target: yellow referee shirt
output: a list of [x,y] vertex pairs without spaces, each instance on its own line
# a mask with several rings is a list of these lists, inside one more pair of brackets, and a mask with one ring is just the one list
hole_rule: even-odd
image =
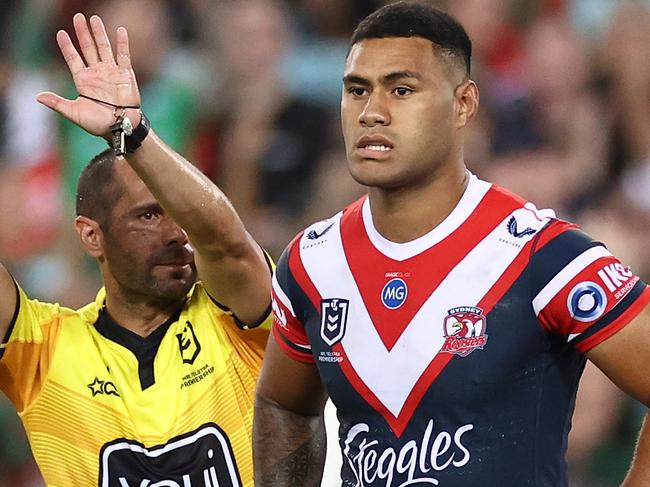
[[190,292],[182,309],[145,339],[114,323],[103,308],[104,294],[102,289],[94,302],[77,311],[29,299],[19,287],[19,303],[6,342],[1,345],[0,387],[15,405],[27,431],[33,452],[48,487],[88,486],[151,487],[230,487],[253,486],[251,438],[254,390],[270,325],[270,317],[255,330],[241,330],[230,313],[214,303],[199,282]]

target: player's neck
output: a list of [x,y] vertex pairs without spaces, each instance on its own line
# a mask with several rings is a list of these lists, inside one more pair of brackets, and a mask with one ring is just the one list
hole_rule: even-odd
[[134,333],[142,337],[146,337],[163,324],[182,306],[184,300],[163,303],[159,302],[152,302],[145,299],[128,299],[119,292],[109,293],[107,289],[106,300],[106,310],[114,322]]
[[463,165],[440,174],[433,178],[425,184],[412,187],[387,190],[379,188],[370,188],[369,194],[372,217],[375,228],[384,238],[394,242],[401,243],[414,240],[424,235],[439,225],[453,210],[460,200],[469,182],[469,174]]

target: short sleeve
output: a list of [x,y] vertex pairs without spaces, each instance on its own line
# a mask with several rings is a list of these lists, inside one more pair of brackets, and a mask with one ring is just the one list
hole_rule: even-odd
[[579,230],[571,229],[558,235],[533,256],[534,294],[532,305],[539,322],[548,332],[561,336],[578,350],[584,353],[616,333],[634,318],[650,300],[650,290],[631,269],[610,253],[606,247]]
[[299,295],[299,288],[291,273],[289,265],[289,254],[291,250],[290,245],[282,255],[275,270],[272,283],[272,305],[274,318],[273,327],[273,334],[274,338],[282,350],[295,360],[307,363],[313,363],[314,361],[309,342],[303,323],[300,318]]
[[17,285],[18,299],[15,316],[4,342],[0,346],[0,387],[20,412],[40,390],[42,379],[47,372],[58,329],[58,318],[63,310],[58,304],[42,303],[36,300],[29,299],[25,292]]

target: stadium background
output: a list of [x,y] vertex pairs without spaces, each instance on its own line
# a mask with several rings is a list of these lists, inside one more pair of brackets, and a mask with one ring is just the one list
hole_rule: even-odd
[[[161,136],[213,178],[231,198],[253,236],[277,258],[283,247],[303,225],[331,214],[363,192],[348,177],[337,118],[341,73],[349,35],[358,20],[383,2],[376,0],[102,0],[1,0],[0,7],[0,259],[34,297],[78,307],[91,299],[100,283],[93,262],[82,254],[72,227],[75,180],[86,161],[106,146],[35,103],[35,94],[45,88],[75,96],[53,36],[58,28],[70,29],[73,12],[100,13],[112,31],[118,24],[129,27],[134,65],[141,86],[144,108]],[[481,111],[468,133],[466,159],[473,172],[522,194],[540,207],[554,207],[561,216],[577,222],[650,281],[650,14],[650,0],[453,0],[433,2],[459,17],[474,41],[473,77],[481,88]],[[620,394],[596,369],[587,368],[581,387],[569,452],[572,487],[614,487],[622,479],[645,408]],[[36,487],[42,485],[15,411],[2,396],[0,400],[0,487]]]

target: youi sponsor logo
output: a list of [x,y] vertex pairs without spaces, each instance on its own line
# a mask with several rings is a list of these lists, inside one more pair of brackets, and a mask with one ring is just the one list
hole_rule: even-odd
[[367,487],[377,485],[388,487],[401,487],[427,485],[440,485],[435,473],[450,468],[460,468],[470,462],[471,453],[463,443],[463,435],[474,428],[474,424],[466,424],[460,427],[454,432],[441,431],[434,434],[434,421],[432,418],[420,438],[408,440],[398,451],[394,447],[382,448],[378,440],[371,438],[369,424],[359,423],[349,428],[344,443],[343,455],[350,467],[356,479],[355,487]]

